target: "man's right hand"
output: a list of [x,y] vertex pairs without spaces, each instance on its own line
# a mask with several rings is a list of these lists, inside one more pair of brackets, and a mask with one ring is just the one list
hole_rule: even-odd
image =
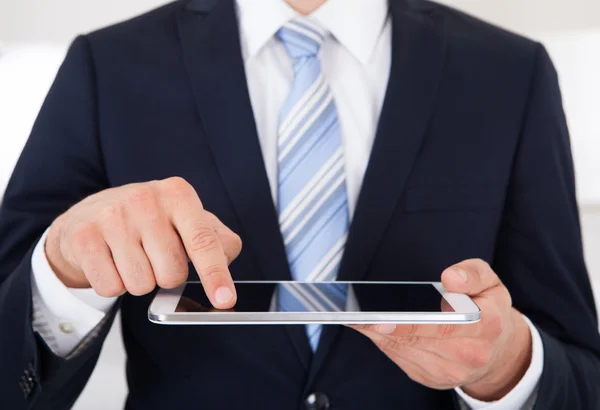
[[45,249],[49,263],[59,279],[68,287],[75,288],[91,287],[100,295],[106,297],[118,296],[126,292],[136,295],[143,295],[152,292],[157,285],[162,288],[174,288],[184,283],[188,277],[188,256],[196,268],[207,295],[215,307],[225,309],[233,307],[236,301],[236,293],[228,266],[239,254],[242,246],[240,238],[211,213],[205,210],[195,190],[183,178],[173,177],[165,180],[134,184],[109,189],[90,196],[74,206],[55,220],[49,229]]

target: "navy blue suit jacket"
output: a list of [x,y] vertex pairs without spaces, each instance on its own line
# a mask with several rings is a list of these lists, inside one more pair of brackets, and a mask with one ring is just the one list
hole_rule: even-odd
[[[593,409],[600,404],[600,340],[591,288],[583,258],[569,139],[555,71],[543,46],[433,3],[414,0],[391,0],[393,37],[391,74],[374,145],[357,206],[339,276],[343,280],[438,280],[443,268],[467,258],[481,258],[489,262],[511,292],[515,307],[529,317],[540,331],[544,345],[544,370],[539,386],[538,409]],[[207,1],[179,1],[132,20],[76,39],[51,89],[6,192],[0,213],[0,403],[1,409],[67,409],[80,393],[94,367],[108,326],[84,352],[66,361],[53,355],[31,326],[31,252],[41,234],[59,214],[94,192],[129,183],[180,176],[193,184],[205,206],[242,237],[245,247],[231,268],[235,279],[290,279],[289,271],[262,158],[246,83],[233,0]],[[328,394],[333,409],[355,410],[444,409],[456,407],[453,391],[435,391],[413,382],[364,336],[345,328],[327,326],[313,358],[302,327],[164,327],[151,324],[145,317],[152,295],[120,299],[129,385],[128,409],[299,409],[305,395],[315,390]]]

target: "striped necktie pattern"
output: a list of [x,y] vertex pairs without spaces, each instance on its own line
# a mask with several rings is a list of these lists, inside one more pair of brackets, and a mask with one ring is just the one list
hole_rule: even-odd
[[[293,63],[294,77],[290,93],[281,110],[278,131],[278,203],[279,221],[292,277],[295,281],[306,282],[331,281],[336,279],[347,237],[349,222],[344,156],[338,115],[332,93],[322,73],[318,53],[327,33],[315,23],[306,18],[297,18],[287,23],[278,31],[277,35]],[[345,310],[347,285],[329,286],[301,286],[291,283],[278,288],[278,307],[280,311],[300,311]],[[316,350],[322,329],[322,325],[307,325],[307,333],[312,349]]]

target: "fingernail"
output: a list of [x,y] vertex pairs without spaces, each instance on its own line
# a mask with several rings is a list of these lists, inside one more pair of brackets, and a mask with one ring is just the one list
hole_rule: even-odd
[[396,325],[394,324],[379,324],[377,329],[378,333],[385,334],[389,334],[393,333],[396,328]]
[[451,270],[456,273],[454,274],[461,279],[459,280],[461,280],[466,283],[468,282],[468,276],[466,272],[462,270],[454,268]]
[[215,293],[215,301],[220,305],[225,305],[232,301],[233,296],[233,292],[227,287],[219,287]]

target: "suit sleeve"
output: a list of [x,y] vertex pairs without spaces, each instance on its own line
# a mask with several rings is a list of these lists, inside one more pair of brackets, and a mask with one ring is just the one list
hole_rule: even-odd
[[556,72],[545,49],[539,44],[532,77],[528,103],[523,120],[522,130],[513,165],[513,171],[507,194],[507,200],[498,240],[494,267],[511,293],[514,306],[529,318],[539,330],[544,348],[544,366],[539,384],[535,409],[545,410],[564,409],[597,409],[600,404],[600,339],[593,295],[584,259],[569,137]]
[[[48,231],[47,230],[34,248],[32,262],[32,296],[33,306],[32,323],[34,331],[38,333],[46,343],[52,352],[60,357],[67,358],[77,347],[82,344],[104,319],[116,302],[117,298],[105,298],[97,295],[93,289],[69,289],[59,280],[50,265],[45,254],[44,247]],[[72,326],[70,331],[66,332],[61,329],[61,325],[66,323]]]
[[84,198],[108,187],[99,140],[96,110],[95,76],[89,44],[85,37],[79,37],[74,41],[46,99],[6,190],[0,209],[0,390],[2,394],[2,406],[14,410],[34,408],[55,409],[69,408],[81,392],[93,369],[117,306],[107,316],[104,327],[97,332],[98,336],[76,355],[67,359],[56,357],[32,327],[32,270],[31,263],[33,250],[41,235],[56,217]]

